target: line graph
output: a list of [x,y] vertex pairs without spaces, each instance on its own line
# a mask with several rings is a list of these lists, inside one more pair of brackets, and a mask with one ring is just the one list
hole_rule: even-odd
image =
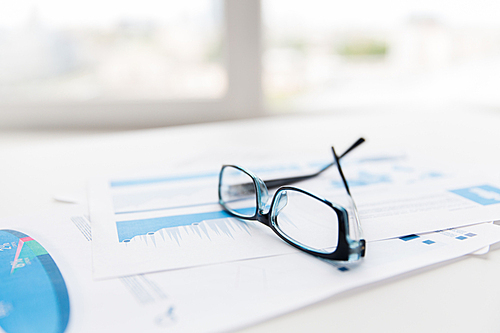
[[[232,238],[233,231],[244,231],[249,233],[249,226],[244,222],[231,219],[231,215],[224,211],[220,210],[219,211],[191,214],[178,215],[144,219],[123,221],[116,222],[116,224],[119,242],[130,242],[134,237],[154,234],[155,232],[159,232],[164,241],[167,237],[171,240],[176,241],[179,245],[182,230],[189,235],[197,236],[201,238],[205,237],[210,239],[209,229],[217,235],[225,235]],[[244,212],[252,212],[252,208],[246,208]]]

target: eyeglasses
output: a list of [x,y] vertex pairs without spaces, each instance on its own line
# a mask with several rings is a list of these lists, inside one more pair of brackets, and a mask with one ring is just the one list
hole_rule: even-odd
[[[245,168],[234,165],[223,165],[219,175],[219,181],[218,192],[220,205],[232,216],[242,219],[258,221],[269,227],[281,238],[289,244],[312,255],[331,260],[356,261],[365,255],[365,242],[363,238],[356,206],[350,192],[348,184],[344,176],[339,160],[366,140],[360,138],[339,157],[332,146],[334,161],[315,173],[303,176],[275,179],[264,181]],[[348,209],[302,189],[288,185],[301,181],[313,178],[323,173],[333,165],[336,165],[336,175],[340,180],[334,184],[341,186],[338,192],[342,197],[342,201]],[[269,204],[269,192],[270,188],[278,188]]]

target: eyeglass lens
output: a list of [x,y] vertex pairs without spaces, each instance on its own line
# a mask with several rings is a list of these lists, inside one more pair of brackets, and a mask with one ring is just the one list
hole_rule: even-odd
[[[281,189],[276,195],[270,214],[276,230],[283,236],[298,245],[313,251],[324,253],[333,253],[337,247],[339,222],[336,211],[319,199],[303,192],[289,189]],[[257,213],[257,199],[256,186],[251,176],[245,172],[233,166],[224,166],[220,176],[220,194],[221,202],[228,211],[242,218],[252,218]],[[335,186],[340,185],[338,178]],[[325,182],[324,178],[321,182]]]
[[331,253],[336,250],[338,241],[338,217],[336,211],[318,199],[299,191],[291,190],[280,190],[276,196],[276,200],[272,208],[271,214],[273,223],[278,231],[287,238],[301,246],[317,252],[326,253]]
[[249,218],[254,216],[257,210],[257,203],[255,185],[253,179],[248,174],[241,170],[227,165],[222,171],[220,177],[220,199],[224,204],[226,209],[235,214],[241,217],[245,217]]

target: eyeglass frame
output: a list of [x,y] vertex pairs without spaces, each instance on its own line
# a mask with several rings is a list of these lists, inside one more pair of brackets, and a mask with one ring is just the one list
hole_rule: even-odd
[[[304,176],[276,179],[264,181],[248,170],[242,167],[235,165],[223,165],[219,174],[218,194],[219,198],[219,203],[227,213],[237,218],[258,221],[270,228],[284,241],[290,245],[309,254],[325,259],[343,261],[353,261],[364,257],[366,248],[366,243],[364,239],[354,240],[350,237],[349,217],[346,209],[308,191],[297,187],[288,185],[282,186],[281,184],[292,183],[312,178],[317,176],[332,166],[336,164],[344,186],[352,202],[353,208],[353,213],[357,220],[356,227],[358,228],[357,232],[361,233],[359,222],[357,209],[351,194],[346,180],[339,162],[341,158],[365,141],[363,138],[360,138],[339,157],[332,146],[332,152],[334,156],[334,162],[326,166],[316,173]],[[338,218],[338,236],[337,247],[333,252],[329,253],[320,252],[304,245],[292,239],[282,232],[277,225],[276,217],[279,212],[275,212],[275,206],[283,191],[296,191],[309,196],[322,202],[334,210]],[[242,214],[238,214],[227,207],[222,199],[221,186],[224,169],[228,167],[235,168],[245,173],[252,179],[254,188],[256,195],[256,204],[255,213],[250,217]],[[268,188],[274,188],[279,187],[273,196],[269,208],[266,213],[268,197]]]

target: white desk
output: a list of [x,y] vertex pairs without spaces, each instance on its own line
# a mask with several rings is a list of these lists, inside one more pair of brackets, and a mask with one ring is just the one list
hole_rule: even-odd
[[[500,139],[497,133],[500,123],[500,115],[492,112],[444,113],[428,113],[417,115],[397,115],[389,113],[372,115],[295,117],[273,118],[142,131],[115,133],[0,132],[0,170],[2,177],[0,181],[0,218],[66,205],[53,200],[53,194],[75,193],[84,188],[86,179],[97,174],[123,172],[151,166],[164,165],[166,169],[197,162],[220,163],[216,160],[211,161],[209,151],[227,152],[229,162],[232,150],[246,151],[250,154],[281,148],[285,151],[313,149],[319,151],[326,149],[333,143],[340,147],[345,147],[358,137],[363,136],[369,141],[364,149],[395,146],[406,147],[462,165],[484,164],[500,165]],[[447,265],[400,277],[334,297],[326,301],[249,328],[245,332],[275,331],[280,332],[472,332],[500,332],[500,251],[493,251],[484,256],[466,258]],[[128,159],[129,155],[136,157],[131,163]]]

